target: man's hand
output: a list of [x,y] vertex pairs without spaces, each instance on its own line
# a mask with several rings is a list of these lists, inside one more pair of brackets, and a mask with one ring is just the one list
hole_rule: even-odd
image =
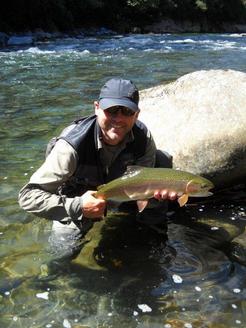
[[173,191],[163,190],[156,190],[154,194],[154,198],[156,198],[158,200],[176,200],[178,197],[177,193]]
[[87,218],[96,219],[102,219],[103,217],[106,206],[106,201],[102,199],[95,198],[94,195],[97,192],[89,190],[82,195],[82,211],[83,215]]

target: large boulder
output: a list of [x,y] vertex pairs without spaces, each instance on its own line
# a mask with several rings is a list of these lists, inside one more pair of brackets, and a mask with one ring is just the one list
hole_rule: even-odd
[[159,86],[141,91],[140,118],[150,128],[158,148],[166,151],[173,155],[174,167],[208,177],[219,187],[245,182],[246,174],[246,73],[230,70],[204,70],[191,73],[183,76],[171,84]]

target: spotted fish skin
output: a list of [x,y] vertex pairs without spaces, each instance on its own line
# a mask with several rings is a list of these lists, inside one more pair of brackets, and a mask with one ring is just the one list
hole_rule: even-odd
[[155,191],[162,190],[173,191],[177,193],[180,206],[183,206],[188,200],[188,196],[197,197],[206,197],[212,195],[210,191],[214,186],[212,182],[205,178],[188,172],[166,168],[151,168],[135,166],[130,166],[122,177],[116,179],[104,185],[98,187],[98,190],[94,197],[121,202],[133,200],[147,200],[154,196]]

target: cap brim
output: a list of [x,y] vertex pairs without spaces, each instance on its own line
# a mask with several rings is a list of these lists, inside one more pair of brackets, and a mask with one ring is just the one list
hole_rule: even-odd
[[116,106],[123,106],[128,108],[134,111],[134,112],[138,112],[139,110],[138,105],[133,102],[127,99],[108,98],[107,98],[104,98],[99,100],[99,104],[100,108],[104,110],[111,107]]

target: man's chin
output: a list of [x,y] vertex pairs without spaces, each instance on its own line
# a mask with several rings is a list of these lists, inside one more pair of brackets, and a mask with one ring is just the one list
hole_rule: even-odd
[[124,138],[124,136],[120,134],[112,133],[111,134],[107,136],[107,143],[112,145],[116,145],[120,143]]

